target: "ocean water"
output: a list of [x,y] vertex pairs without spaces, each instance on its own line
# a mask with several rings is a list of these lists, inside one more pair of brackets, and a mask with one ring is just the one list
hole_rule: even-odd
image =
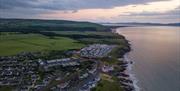
[[138,80],[137,84],[140,89],[140,91],[180,91],[180,27],[176,27],[158,26],[143,26],[141,27],[130,27],[118,28],[116,31],[121,34],[125,36],[130,42],[132,49],[132,51],[127,55],[129,59],[133,61],[134,63],[132,70],[133,73]]

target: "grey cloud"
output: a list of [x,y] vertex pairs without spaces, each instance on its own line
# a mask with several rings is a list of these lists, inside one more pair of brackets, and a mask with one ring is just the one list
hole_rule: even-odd
[[135,13],[131,13],[128,15],[120,15],[114,19],[120,18],[119,19],[120,21],[124,21],[128,22],[126,21],[135,22],[141,22],[139,21],[148,22],[180,22],[180,7],[179,7],[174,10],[162,13],[153,12],[149,12]]
[[17,7],[21,7],[26,8],[34,6],[30,3],[38,1],[36,0],[0,0],[0,9],[11,9]]
[[[79,11],[77,10],[84,9],[93,9],[102,8],[106,9],[107,8],[111,8],[119,6],[131,5],[140,4],[147,4],[148,2],[165,1],[169,1],[167,0],[0,0],[0,17],[17,18],[41,18],[40,14],[51,13],[52,13],[57,10],[61,10],[65,12],[63,13],[75,13]],[[132,13],[129,15],[121,15],[118,17],[126,17],[124,18],[114,19],[114,21],[136,21],[138,21],[144,18],[137,18],[140,17],[148,17],[150,21],[156,20],[163,21],[163,19],[172,19],[172,21],[180,18],[179,16],[180,14],[179,12],[180,8],[178,7],[177,9],[164,13],[145,12],[139,13]],[[102,17],[98,18],[101,20],[107,20]],[[148,20],[147,18],[143,21]],[[132,17],[135,16],[137,17]]]
[[72,10],[76,9],[75,10],[81,9],[98,8],[111,8],[117,6],[127,5],[134,4],[144,4],[148,2],[159,1],[165,1],[163,0],[0,0],[0,9],[12,9],[17,7],[22,8],[30,8],[43,9],[60,10]]
[[[51,12],[58,10],[61,10],[65,12],[65,13],[74,13],[78,11],[80,9],[84,9],[101,8],[112,8],[118,6],[134,4],[143,4],[147,2],[159,1],[163,1],[161,0],[0,0],[0,17],[6,17],[6,14],[10,16],[12,13],[12,17],[14,17],[13,14],[18,16],[29,15],[30,17],[34,15]],[[67,12],[67,10],[71,10],[69,11]]]
[[173,10],[161,13],[162,12],[145,12],[137,13],[125,12],[129,15],[119,15],[120,17],[123,16],[140,16],[138,17],[142,16],[141,17],[153,16],[157,16],[155,17],[160,16],[158,17],[166,16],[170,16],[168,17],[173,16],[175,16],[180,18],[180,6],[178,7]]
[[[161,0],[0,0],[0,17],[29,17],[36,17],[39,15],[37,14],[50,13],[54,11],[59,10],[65,11],[63,12],[66,13],[74,13],[79,11],[77,10],[84,9],[101,8],[112,8],[118,6],[134,4],[142,4],[148,2],[159,1]],[[70,11],[67,11],[68,10]]]

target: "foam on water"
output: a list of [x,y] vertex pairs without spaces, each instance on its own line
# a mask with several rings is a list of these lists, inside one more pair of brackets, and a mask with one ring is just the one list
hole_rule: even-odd
[[133,64],[131,62],[135,63],[133,62],[135,61],[132,61],[129,57],[128,59],[128,54],[127,54],[125,55],[124,56],[124,61],[128,62],[128,66],[127,67],[126,72],[129,76],[130,80],[134,81],[133,82],[133,85],[135,89],[135,91],[140,91],[141,90],[139,86],[137,85],[138,81],[138,79],[136,78],[134,73],[132,73],[132,68]]

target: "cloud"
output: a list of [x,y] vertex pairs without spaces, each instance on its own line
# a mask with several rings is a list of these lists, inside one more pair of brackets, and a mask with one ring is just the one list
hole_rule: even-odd
[[159,22],[164,20],[168,21],[175,21],[179,20],[179,13],[176,13],[180,10],[178,6],[180,5],[180,4],[179,0],[0,0],[0,17],[15,18],[33,18],[54,19],[63,19],[93,21],[101,21],[99,22],[108,21],[115,21],[119,22],[124,21],[159,21]]
[[16,7],[21,7],[26,8],[33,7],[33,4],[31,3],[38,1],[36,0],[0,0],[0,9],[12,9]]
[[114,7],[127,5],[134,4],[141,4],[149,2],[160,1],[165,1],[163,0],[123,0],[125,1],[119,0],[99,0],[101,1],[97,0],[0,0],[0,9],[5,9],[22,8],[28,8],[26,9],[30,8],[43,9],[60,10],[71,10],[88,9],[92,9],[103,8],[101,9],[108,8],[112,8]]
[[123,22],[150,22],[154,23],[152,22],[163,23],[169,23],[180,22],[180,7],[175,8],[177,9],[167,11],[165,12],[146,12],[146,11],[138,13],[127,12],[129,13],[127,14],[122,15],[122,14],[117,17],[111,17],[111,20],[109,21],[120,22],[118,21]]
[[8,17],[21,18],[37,18],[42,17],[39,15],[53,13],[57,11],[62,11],[62,12],[67,14],[72,13],[76,13],[79,11],[77,10],[88,9],[109,9],[114,7],[126,5],[133,4],[151,2],[156,1],[158,0],[129,0],[125,1],[119,0],[82,0],[0,0],[0,17],[5,17],[10,18]]
[[179,19],[180,17],[180,6],[174,9],[169,10],[165,12],[154,12],[150,11],[152,12],[145,11],[136,13],[128,12],[126,12],[130,14],[124,15],[119,15],[119,17],[124,17],[122,16],[126,17],[124,16],[128,17],[132,16],[137,17],[143,17],[147,18],[148,17],[160,19],[166,18],[171,19],[169,18],[174,19]]

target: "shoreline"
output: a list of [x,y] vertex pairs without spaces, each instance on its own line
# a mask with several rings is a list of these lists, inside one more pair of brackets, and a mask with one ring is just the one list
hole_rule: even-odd
[[[119,62],[120,61],[122,61],[127,64],[124,64],[128,66],[124,67],[122,67],[126,70],[122,72],[127,75],[129,76],[125,77],[127,76],[121,76],[124,78],[130,81],[131,82],[123,81],[120,83],[125,84],[128,86],[123,86],[123,88],[130,87],[132,88],[130,91],[140,91],[140,87],[137,85],[138,81],[138,79],[136,78],[134,73],[132,73],[132,67],[134,63],[134,61],[130,60],[128,57],[128,53],[132,50],[130,45],[129,44],[130,50],[126,52],[123,56],[123,60],[119,60],[120,59],[122,58],[118,58]],[[118,28],[112,28],[111,31],[112,33],[116,33],[116,34],[120,35],[119,32],[118,34],[116,29]],[[124,35],[124,38],[128,41],[125,37]],[[121,36],[123,36],[122,34]],[[126,90],[128,91],[130,90]]]
[[133,83],[129,85],[133,85],[135,91],[140,91],[140,87],[137,85],[138,81],[138,80],[135,75],[136,74],[132,73],[132,67],[135,62],[128,58],[128,53],[126,53],[123,58],[124,58],[123,62],[124,61],[128,63],[127,65],[128,65],[125,71],[125,73],[129,75],[129,80],[132,80]]

